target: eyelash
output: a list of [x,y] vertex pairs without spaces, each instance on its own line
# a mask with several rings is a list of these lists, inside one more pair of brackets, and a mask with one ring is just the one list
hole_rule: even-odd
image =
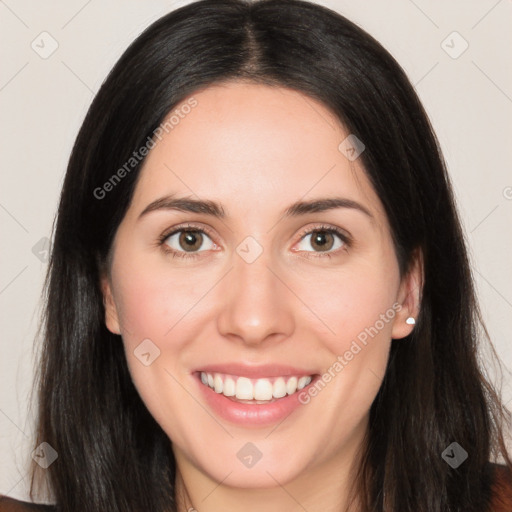
[[[174,257],[178,257],[188,259],[193,259],[199,257],[201,251],[194,253],[188,253],[172,249],[165,243],[168,238],[173,235],[182,231],[192,231],[206,234],[213,240],[213,235],[208,229],[191,224],[176,226],[171,231],[163,233],[158,239],[158,244],[166,254],[170,254]],[[307,235],[316,232],[323,232],[336,235],[340,238],[344,245],[343,247],[336,249],[333,254],[328,252],[322,253],[318,252],[315,256],[308,254],[307,258],[321,258],[325,257],[332,258],[332,255],[351,247],[352,241],[349,236],[338,228],[332,226],[320,225],[302,231],[299,237],[299,241]],[[307,254],[311,251],[305,251]]]

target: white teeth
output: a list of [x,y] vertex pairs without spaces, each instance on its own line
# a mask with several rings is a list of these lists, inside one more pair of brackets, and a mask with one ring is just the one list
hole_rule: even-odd
[[273,397],[276,398],[280,398],[286,396],[287,392],[286,383],[285,384],[284,378],[280,377],[274,382],[273,389]]
[[254,387],[254,399],[259,400],[271,400],[273,395],[273,387],[268,379],[258,379]]
[[249,378],[243,377],[239,377],[236,384],[236,398],[250,400],[254,399],[253,392],[253,386]]
[[215,374],[214,379],[214,389],[216,393],[221,393],[223,390],[223,382],[221,377],[219,374]]
[[286,386],[286,391],[288,395],[290,395],[297,391],[297,385],[298,381],[297,377],[292,377],[287,381]]
[[235,396],[236,392],[236,387],[235,382],[232,378],[228,377],[224,380],[223,392],[224,395],[228,397]]
[[301,390],[302,389],[311,382],[311,377],[307,376],[302,376],[298,381],[297,389]]
[[311,382],[312,377],[308,376],[296,377],[298,376],[272,378],[250,379],[246,377],[238,377],[225,375],[217,373],[212,374],[205,372],[201,372],[200,375],[201,382],[211,388],[217,393],[222,394],[227,397],[235,397],[240,400],[254,400],[259,402],[263,402],[284,397],[287,395],[291,395],[302,389]]

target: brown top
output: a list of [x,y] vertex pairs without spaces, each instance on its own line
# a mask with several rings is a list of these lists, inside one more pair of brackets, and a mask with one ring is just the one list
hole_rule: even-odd
[[55,512],[55,507],[50,505],[46,505],[36,504],[20,501],[4,496],[0,496],[0,512]]
[[[512,473],[508,472],[506,466],[495,465],[495,478],[492,489],[492,499],[491,506],[488,512],[512,512]],[[55,512],[55,506],[49,505],[34,504],[17,500],[4,496],[0,496],[0,512]]]
[[512,512],[512,473],[507,471],[507,467],[496,465],[495,477],[496,477],[493,483],[492,505],[489,512]]

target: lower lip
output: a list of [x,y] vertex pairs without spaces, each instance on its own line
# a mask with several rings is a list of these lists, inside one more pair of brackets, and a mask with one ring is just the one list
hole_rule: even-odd
[[316,375],[312,380],[311,383],[295,393],[266,404],[247,404],[234,401],[220,393],[216,392],[201,382],[199,373],[193,375],[210,408],[219,416],[230,422],[240,425],[246,426],[262,426],[274,424],[283,420],[299,407],[303,406],[298,397],[301,392],[307,392],[308,387],[313,385],[317,379]]

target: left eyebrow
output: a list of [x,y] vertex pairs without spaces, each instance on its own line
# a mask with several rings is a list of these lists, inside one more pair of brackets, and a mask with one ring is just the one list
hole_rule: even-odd
[[299,201],[293,204],[284,211],[284,217],[293,217],[313,213],[322,212],[334,209],[341,208],[355,209],[363,213],[373,220],[373,216],[369,210],[359,203],[350,199],[338,197],[332,198],[320,198],[308,201]]

